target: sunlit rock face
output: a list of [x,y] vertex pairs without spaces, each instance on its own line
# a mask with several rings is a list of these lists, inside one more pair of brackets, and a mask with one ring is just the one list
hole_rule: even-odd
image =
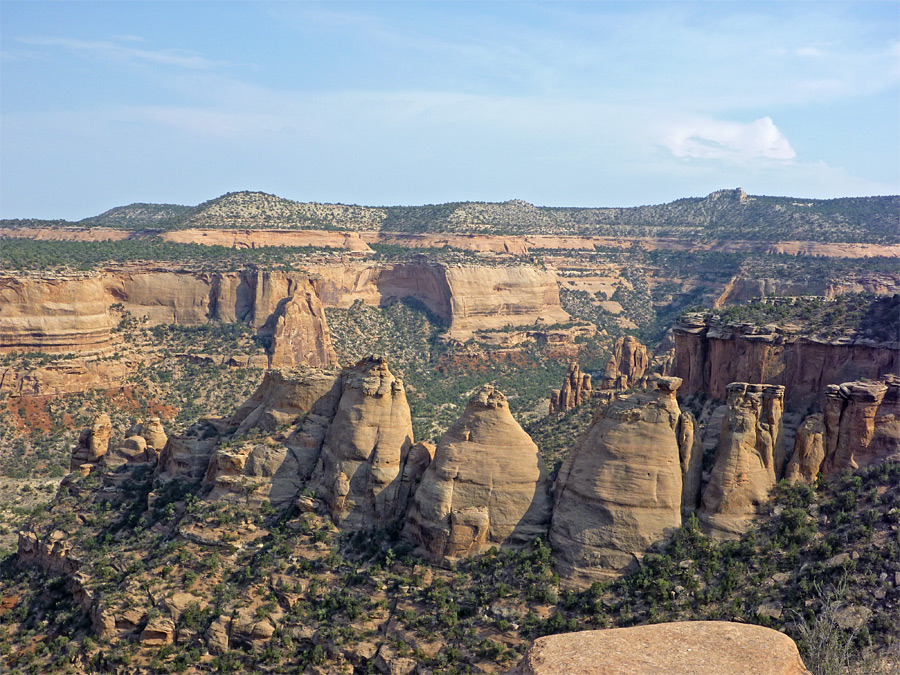
[[[612,576],[634,564],[650,545],[681,524],[683,473],[678,431],[681,413],[674,395],[681,381],[677,378],[659,377],[649,390],[619,395],[607,407],[600,410],[561,468],[554,487],[555,499],[550,536],[560,574],[576,584],[586,584]],[[693,438],[684,423],[682,441],[693,449]],[[686,466],[691,467],[690,452],[685,447]]]
[[411,415],[402,381],[391,373],[385,359],[371,355],[343,372],[341,397],[333,420],[327,432],[320,457],[310,483],[325,504],[335,523],[345,529],[362,529],[385,525],[398,515],[396,509],[404,464],[413,441]]
[[546,534],[550,513],[549,482],[535,444],[511,415],[505,395],[487,384],[473,395],[462,415],[439,440],[432,461],[423,476],[406,519],[404,535],[416,543],[427,557],[434,561],[454,559],[483,552],[492,546],[507,547],[528,545],[538,536]]
[[705,529],[713,536],[719,538],[736,538],[745,531],[767,502],[771,490],[782,473],[784,462],[784,445],[782,435],[782,422],[784,387],[773,385],[759,385],[736,382],[728,385],[727,411],[724,417],[711,476],[703,495],[699,518]]

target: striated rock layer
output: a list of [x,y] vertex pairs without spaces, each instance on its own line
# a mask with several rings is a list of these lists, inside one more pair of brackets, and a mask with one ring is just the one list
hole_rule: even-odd
[[433,561],[458,558],[483,552],[492,546],[506,547],[527,545],[536,537],[546,533],[550,515],[549,483],[537,447],[512,416],[505,396],[487,384],[471,398],[463,414],[439,440],[433,460],[425,472],[406,520],[404,535],[418,544],[425,555]]
[[712,536],[720,538],[738,538],[767,502],[770,491],[781,474],[785,458],[782,434],[782,422],[784,387],[772,385],[758,385],[736,382],[728,385],[727,411],[723,422],[710,479],[704,492],[699,515],[701,523]]
[[519,664],[508,675],[692,675],[810,675],[801,659],[796,645],[788,636],[772,629],[754,625],[713,621],[693,621],[655,624],[625,628],[586,631],[542,637],[535,641]]
[[680,380],[660,377],[653,389],[616,397],[610,405],[596,414],[589,428],[578,441],[561,468],[554,487],[555,497],[550,538],[561,574],[576,583],[588,583],[614,575],[635,563],[650,545],[664,537],[667,531],[680,526],[683,482],[682,455],[686,457],[687,474],[694,472],[690,458],[694,445],[692,434],[686,433],[687,421],[683,426],[681,437],[692,449],[682,453],[677,432],[681,415],[675,396]]

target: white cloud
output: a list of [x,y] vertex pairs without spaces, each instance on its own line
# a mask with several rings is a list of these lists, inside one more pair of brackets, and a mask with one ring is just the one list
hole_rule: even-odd
[[795,158],[796,154],[787,139],[778,129],[770,117],[766,116],[749,123],[745,123],[705,119],[674,125],[665,131],[661,143],[677,157],[740,161],[761,159],[780,160],[790,160]]

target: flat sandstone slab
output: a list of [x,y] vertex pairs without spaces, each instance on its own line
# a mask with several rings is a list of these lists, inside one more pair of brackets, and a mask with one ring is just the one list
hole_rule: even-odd
[[506,675],[808,675],[795,643],[787,636],[771,629],[753,625],[724,622],[698,621],[656,624],[627,628],[587,631],[543,637],[536,640],[517,667]]

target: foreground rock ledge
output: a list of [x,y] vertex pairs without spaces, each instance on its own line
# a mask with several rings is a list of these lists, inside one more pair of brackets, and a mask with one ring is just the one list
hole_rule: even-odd
[[661,675],[809,675],[791,638],[774,630],[755,625],[708,621],[666,623],[618,629],[588,631],[543,637],[536,640],[517,667],[506,675]]

